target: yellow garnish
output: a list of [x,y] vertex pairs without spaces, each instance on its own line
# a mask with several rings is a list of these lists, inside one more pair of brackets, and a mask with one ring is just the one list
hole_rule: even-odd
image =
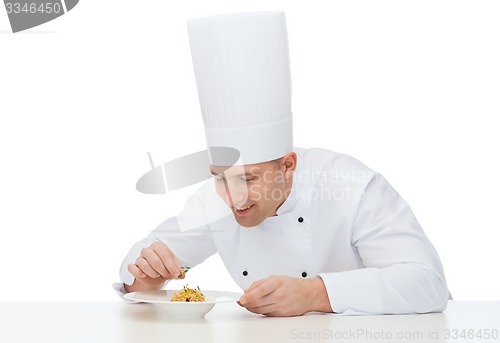
[[182,288],[183,289],[176,293],[172,296],[171,301],[187,302],[201,302],[205,301],[205,297],[201,292],[200,288],[194,289],[188,288],[188,284]]

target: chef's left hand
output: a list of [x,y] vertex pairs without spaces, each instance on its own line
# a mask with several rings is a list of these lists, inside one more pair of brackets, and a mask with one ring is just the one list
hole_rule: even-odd
[[254,282],[245,292],[237,303],[254,313],[270,316],[297,316],[311,311],[332,312],[325,286],[321,278],[303,279],[295,278],[284,276],[271,276],[264,279]]

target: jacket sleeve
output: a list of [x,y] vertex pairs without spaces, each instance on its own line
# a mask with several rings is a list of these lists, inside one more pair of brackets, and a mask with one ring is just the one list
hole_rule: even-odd
[[446,283],[443,268],[437,253],[420,226],[409,206],[381,175],[375,174],[368,184],[359,205],[352,228],[352,245],[357,251],[365,268],[335,273],[319,274],[325,284],[330,302],[334,312],[348,314],[394,314],[440,312],[446,308],[449,293]]
[[[129,264],[134,263],[140,255],[142,249],[149,246],[155,242],[162,242],[171,250],[178,259],[181,265],[188,265],[192,267],[197,265],[216,252],[209,229],[209,223],[205,214],[207,201],[214,201],[211,198],[207,199],[207,191],[205,185],[188,200],[184,209],[179,216],[167,219],[146,237],[132,246],[132,247],[122,262],[119,273],[121,282],[130,285],[134,282],[134,277],[129,273],[127,268]],[[119,285],[112,286],[117,290]]]

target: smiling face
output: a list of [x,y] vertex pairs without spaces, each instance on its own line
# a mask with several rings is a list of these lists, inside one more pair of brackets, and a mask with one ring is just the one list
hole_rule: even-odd
[[210,169],[214,177],[217,193],[226,203],[231,209],[237,222],[242,226],[247,227],[253,227],[258,225],[263,222],[266,218],[276,215],[277,210],[283,203],[291,192],[293,173],[296,169],[297,155],[292,152],[279,159],[272,161],[256,164],[241,166],[234,166],[229,168],[216,166],[212,165]]

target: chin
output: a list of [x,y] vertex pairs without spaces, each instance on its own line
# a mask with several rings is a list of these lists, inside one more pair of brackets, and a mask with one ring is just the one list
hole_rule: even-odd
[[252,228],[257,226],[261,224],[262,222],[263,221],[253,220],[249,218],[237,218],[235,215],[235,220],[237,221],[240,226],[247,228]]
[[240,226],[247,228],[251,228],[256,226],[256,225],[249,221],[244,220],[240,220],[236,219],[236,220]]

